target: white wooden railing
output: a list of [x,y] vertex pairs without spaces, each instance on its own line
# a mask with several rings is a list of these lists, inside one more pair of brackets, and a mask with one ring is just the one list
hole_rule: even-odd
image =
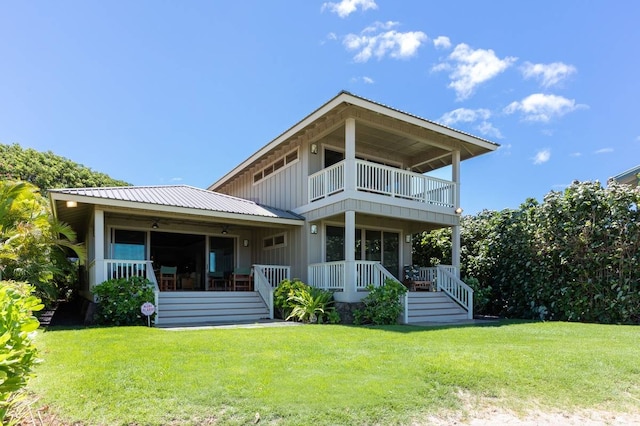
[[273,298],[274,290],[284,279],[290,279],[290,266],[266,265],[253,265],[254,277],[254,287],[261,297],[267,306],[269,311],[269,319],[274,319],[274,303]]
[[[334,261],[309,265],[308,272],[308,277],[309,285],[327,290],[344,290],[346,281],[346,261]],[[386,278],[397,279],[389,272],[378,261],[355,261],[356,271],[356,290],[365,290],[368,285],[372,284],[376,287],[383,285]]]
[[473,289],[458,278],[455,272],[455,268],[451,266],[439,265],[437,268],[437,289],[446,293],[455,301],[467,310],[468,319],[473,319]]
[[308,266],[308,277],[309,285],[327,290],[344,290],[345,284],[345,271],[346,261],[336,261],[331,262],[312,264]]
[[[453,182],[432,177],[396,168],[362,160],[355,160],[355,190],[381,194],[392,197],[451,208],[455,207],[454,203],[457,185]],[[344,190],[345,186],[345,160],[338,163],[309,176],[308,183],[309,202],[313,202]]]

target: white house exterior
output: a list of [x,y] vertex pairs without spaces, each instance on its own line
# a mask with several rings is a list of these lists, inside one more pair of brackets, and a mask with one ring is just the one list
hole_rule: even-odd
[[[365,294],[366,284],[380,285],[387,276],[403,280],[403,266],[412,264],[411,235],[444,227],[452,227],[453,266],[420,270],[421,280],[432,282],[433,294],[411,292],[405,301],[405,323],[472,316],[472,292],[459,279],[461,161],[496,150],[496,144],[343,91],[238,165],[206,190],[185,186],[62,189],[49,192],[56,217],[71,224],[87,246],[88,260],[84,270],[84,296],[91,298],[90,287],[111,277],[144,274],[157,284],[155,271],[162,265],[178,266],[179,285],[176,291],[157,291],[158,324],[251,320],[273,317],[272,290],[282,279],[296,277],[312,285],[332,290],[338,303],[357,303]],[[227,285],[237,269],[252,270],[252,291],[235,291]],[[442,180],[424,174],[451,165],[451,179]]]

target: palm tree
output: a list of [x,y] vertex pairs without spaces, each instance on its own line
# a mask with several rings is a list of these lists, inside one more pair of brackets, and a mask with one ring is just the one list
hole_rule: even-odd
[[48,300],[56,300],[58,289],[55,278],[60,275],[67,264],[66,256],[70,251],[80,258],[84,258],[84,247],[75,243],[76,235],[69,225],[58,221],[52,216],[47,199],[40,194],[38,188],[31,184],[23,182],[0,181],[0,270],[1,278],[25,281],[33,285],[41,297]]

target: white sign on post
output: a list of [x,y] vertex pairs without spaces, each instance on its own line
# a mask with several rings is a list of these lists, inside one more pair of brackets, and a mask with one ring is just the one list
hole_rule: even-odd
[[145,302],[141,307],[141,313],[146,316],[147,316],[148,320],[148,325],[150,328],[150,317],[155,311],[155,307],[152,303],[148,302]]

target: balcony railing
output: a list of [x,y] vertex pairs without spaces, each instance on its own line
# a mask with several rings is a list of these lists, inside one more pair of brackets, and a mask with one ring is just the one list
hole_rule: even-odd
[[[308,269],[309,285],[327,290],[335,290],[342,291],[345,289],[346,277],[346,261],[335,261],[333,262],[321,263],[309,265]],[[390,273],[377,261],[359,261],[355,261],[356,271],[356,290],[365,290],[368,285],[371,284],[378,287],[384,284],[386,278],[390,278],[396,280],[396,278]]]
[[[443,180],[400,169],[361,160],[355,160],[355,190],[372,193],[450,208],[454,208],[456,186],[454,182]],[[345,160],[338,163],[309,176],[308,184],[309,202],[313,202],[328,197],[345,189],[346,185]]]

